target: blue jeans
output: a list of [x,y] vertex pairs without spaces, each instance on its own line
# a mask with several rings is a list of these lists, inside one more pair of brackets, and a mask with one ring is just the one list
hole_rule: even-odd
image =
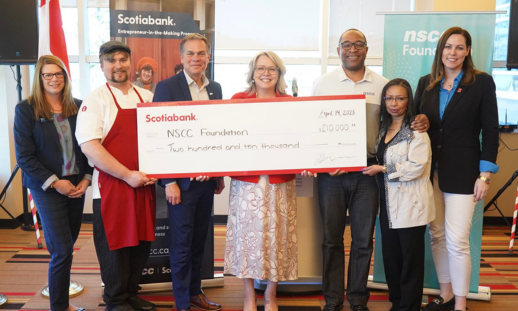
[[348,268],[346,296],[351,306],[367,304],[370,294],[366,289],[373,246],[373,235],[376,217],[379,205],[379,197],[377,184],[374,177],[364,175],[360,172],[353,172],[333,177],[328,174],[319,174],[317,179],[318,185],[320,211],[323,223],[324,239],[322,246],[323,258],[323,292],[327,305],[338,306],[344,303],[344,276],[345,272],[344,243],[343,237],[346,224],[347,210],[349,213],[352,239],[349,264]]
[[[50,309],[53,311],[61,311],[66,309],[69,305],[70,272],[73,258],[73,247],[78,237],[80,231],[84,202],[84,198],[71,199],[51,189],[46,192],[41,189],[31,189],[31,193],[40,217],[44,231],[44,236],[47,249],[51,256],[48,272],[48,282],[50,298]],[[70,182],[76,184],[74,180]]]

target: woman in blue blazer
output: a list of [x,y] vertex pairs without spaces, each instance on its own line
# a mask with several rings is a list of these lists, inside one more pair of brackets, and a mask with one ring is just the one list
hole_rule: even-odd
[[498,115],[494,81],[490,75],[475,69],[471,56],[471,36],[465,29],[453,27],[444,32],[438,42],[431,73],[421,78],[418,85],[414,101],[416,112],[425,114],[429,118],[430,126],[428,132],[431,141],[434,194],[436,209],[436,217],[429,227],[434,261],[440,286],[440,296],[425,307],[423,311],[448,310],[466,310],[466,296],[469,291],[471,264],[469,238],[473,213],[476,202],[484,198],[489,188],[490,174],[499,171],[496,162],[498,147]]
[[70,271],[72,263],[73,246],[79,234],[84,204],[84,193],[89,185],[93,168],[89,166],[87,160],[77,143],[75,136],[76,117],[81,101],[72,97],[70,80],[66,68],[60,59],[51,55],[44,55],[37,61],[31,96],[17,105],[15,112],[14,132],[17,162],[23,172],[23,185],[30,190],[42,222],[47,249],[51,255],[48,274],[48,281],[51,311],[62,311],[85,310],[69,304]]

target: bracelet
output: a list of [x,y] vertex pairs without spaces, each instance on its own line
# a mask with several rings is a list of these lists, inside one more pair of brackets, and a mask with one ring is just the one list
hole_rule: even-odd
[[382,168],[382,173],[384,173],[385,175],[386,171],[386,167],[384,164]]

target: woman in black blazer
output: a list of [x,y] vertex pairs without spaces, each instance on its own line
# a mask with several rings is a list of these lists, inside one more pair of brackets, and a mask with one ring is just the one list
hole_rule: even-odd
[[434,261],[440,285],[440,296],[425,307],[423,311],[446,310],[455,306],[454,310],[466,310],[466,296],[469,291],[471,264],[469,241],[471,222],[476,202],[484,198],[489,188],[490,174],[499,171],[496,162],[498,147],[498,115],[494,81],[491,76],[474,68],[471,56],[471,36],[465,29],[453,27],[444,32],[438,42],[431,73],[421,78],[418,85],[414,101],[416,112],[425,114],[431,123],[428,133],[431,138],[434,193],[436,208],[436,218],[429,226]]
[[66,68],[60,59],[51,55],[44,55],[37,61],[31,96],[17,105],[15,111],[14,132],[17,162],[23,172],[23,185],[30,190],[42,222],[46,245],[51,257],[49,265],[48,282],[50,297],[50,306],[52,311],[62,311],[85,310],[69,304],[70,271],[72,263],[73,246],[79,234],[84,204],[84,193],[90,184],[92,171],[75,138],[76,115],[82,101],[72,98],[70,81]]

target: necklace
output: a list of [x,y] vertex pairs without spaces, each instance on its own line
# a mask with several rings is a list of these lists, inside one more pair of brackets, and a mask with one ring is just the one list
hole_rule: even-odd
[[453,85],[445,80],[443,84],[443,88],[448,90],[449,92],[452,89]]

